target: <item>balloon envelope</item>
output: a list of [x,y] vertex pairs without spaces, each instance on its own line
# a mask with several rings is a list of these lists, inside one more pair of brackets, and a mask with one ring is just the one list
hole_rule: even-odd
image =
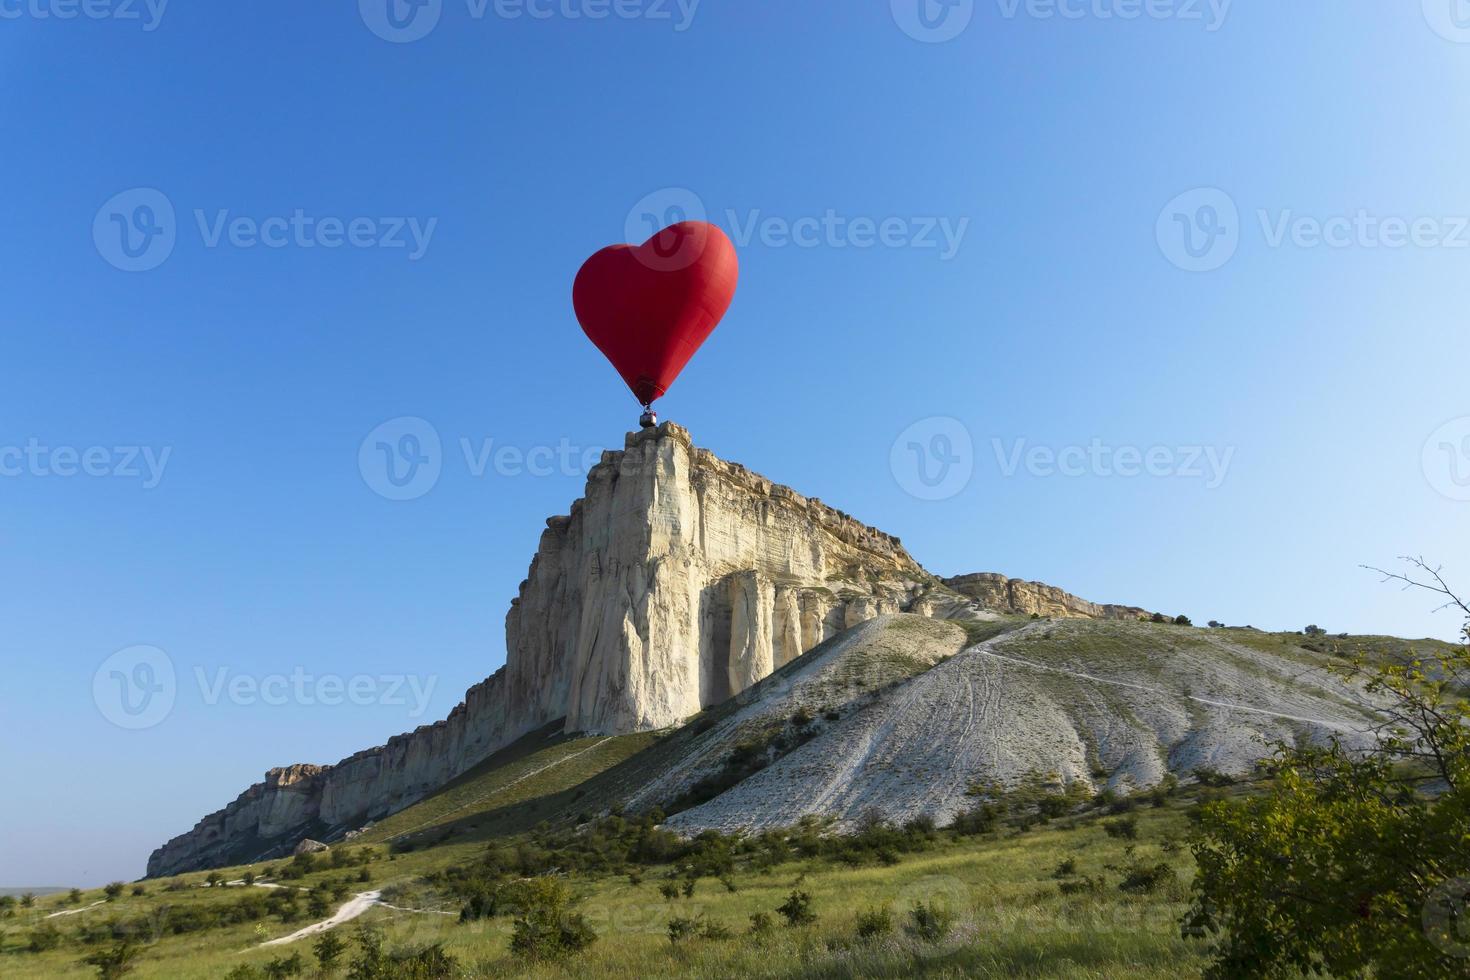
[[738,280],[738,259],[733,245],[720,229],[704,222],[680,222],[659,232],[641,245],[620,244],[601,249],[584,263],[573,285],[573,307],[585,333],[618,371],[640,402],[646,405],[664,395],[690,359],[722,319],[732,301]]

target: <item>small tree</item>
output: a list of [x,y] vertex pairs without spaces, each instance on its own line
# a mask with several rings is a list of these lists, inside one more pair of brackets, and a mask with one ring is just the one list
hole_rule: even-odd
[[94,966],[98,971],[100,980],[116,980],[133,969],[140,950],[128,940],[124,941],[105,950],[95,952],[82,959],[83,964]]
[[346,944],[335,931],[327,931],[314,943],[313,950],[321,971],[325,973],[333,972],[346,948]]
[[1173,621],[1175,625],[1186,626],[1192,626],[1192,622],[1188,616],[1180,614]]
[[33,907],[35,902],[35,896],[33,892],[25,892],[20,898],[20,907],[29,909]]
[[42,952],[57,948],[61,941],[61,933],[53,924],[43,922],[30,933],[27,942],[27,948],[32,952]]
[[1307,635],[1314,637],[1326,635],[1326,630],[1314,624],[1306,627],[1303,632]]
[[872,939],[887,935],[893,930],[893,919],[891,910],[888,905],[870,908],[858,914],[856,932],[860,939]]
[[284,980],[284,978],[300,976],[306,967],[302,955],[298,952],[287,958],[276,958],[265,964],[264,969],[266,976],[272,980]]
[[217,871],[211,871],[206,878],[206,883],[208,887],[214,887],[220,885],[223,880],[222,875]]
[[358,930],[355,938],[359,949],[358,954],[351,962],[348,975],[351,980],[376,980],[380,977],[386,977],[388,959],[383,949],[382,935],[377,929],[364,924]]
[[[1364,756],[1339,744],[1276,747],[1269,793],[1235,802],[1207,803],[1192,845],[1199,869],[1193,885],[1195,901],[1184,923],[1185,933],[1217,936],[1215,959],[1206,977],[1277,976],[1300,973],[1407,978],[1462,976],[1466,962],[1462,913],[1470,899],[1466,871],[1470,864],[1470,706],[1470,628],[1466,626],[1465,644],[1448,653],[1413,657],[1407,662],[1356,660],[1338,671],[1363,685],[1384,717],[1374,749]],[[1436,592],[1470,621],[1470,609],[1422,559],[1409,559],[1410,574],[1383,573],[1387,579]]]
[[514,920],[510,948],[512,953],[533,960],[556,959],[585,949],[597,939],[596,933],[581,915],[570,910],[575,898],[569,886],[555,877],[537,877],[527,883],[522,901],[522,914]]
[[107,901],[111,902],[120,897],[125,887],[122,882],[114,881],[104,886],[104,893]]
[[812,900],[809,893],[797,890],[793,890],[783,904],[775,910],[785,917],[788,927],[795,927],[809,924],[816,921],[818,915],[812,908]]
[[68,904],[77,904],[83,899],[83,892],[78,888],[73,887],[69,891],[67,898]]
[[954,911],[938,898],[929,902],[916,901],[909,911],[909,921],[904,930],[910,935],[927,943],[937,943],[944,939],[952,929],[954,917]]

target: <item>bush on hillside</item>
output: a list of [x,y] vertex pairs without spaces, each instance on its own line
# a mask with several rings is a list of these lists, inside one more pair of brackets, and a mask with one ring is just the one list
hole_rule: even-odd
[[886,906],[870,908],[860,912],[857,918],[856,931],[859,939],[874,939],[889,934],[893,928],[893,917],[890,907]]
[[575,899],[570,887],[558,878],[542,877],[526,883],[526,891],[521,900],[521,914],[514,920],[510,948],[512,953],[531,960],[553,960],[578,952],[590,946],[597,938],[595,931],[580,914],[570,911]]
[[810,924],[816,921],[818,917],[812,906],[812,899],[809,893],[797,890],[793,890],[783,904],[775,910],[785,918],[788,927],[796,927]]

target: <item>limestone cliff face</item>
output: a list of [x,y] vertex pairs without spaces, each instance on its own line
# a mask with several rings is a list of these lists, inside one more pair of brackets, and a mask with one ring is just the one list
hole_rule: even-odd
[[623,453],[609,453],[589,476],[586,496],[572,507],[570,516],[550,520],[529,575],[507,618],[508,661],[536,677],[536,687],[550,695],[550,710],[565,714],[568,731],[620,732],[664,727],[725,699],[852,623],[904,607],[929,577],[894,538],[860,524],[842,513],[692,446],[684,429],[668,424],[657,430],[630,436]]
[[974,600],[986,609],[1028,615],[1034,614],[1042,617],[1067,618],[1134,620],[1152,615],[1139,607],[1095,603],[1079,598],[1053,586],[1042,583],[1010,579],[997,573],[974,573],[943,580],[947,587]]
[[826,639],[880,616],[906,611],[938,619],[990,618],[1010,613],[1065,617],[1136,619],[1143,609],[1092,604],[1049,586],[980,573],[942,582],[922,569],[895,538],[692,445],[686,430],[669,424],[628,436],[624,450],[605,453],[568,515],[549,519],[533,561],[506,618],[506,665],[470,691],[448,717],[326,767],[303,765],[273,770],[229,805],[154,851],[148,863],[149,876],[288,855],[304,836],[327,841],[412,804],[523,735],[557,724],[572,732],[623,733],[671,726],[742,691]]
[[304,835],[328,839],[411,804],[522,735],[562,719],[566,731],[626,732],[666,727],[733,695],[832,635],[864,621],[909,607],[935,580],[910,557],[897,539],[692,445],[686,430],[667,424],[629,436],[623,451],[606,453],[589,475],[585,495],[566,516],[549,519],[529,571],[506,618],[506,666],[470,691],[448,718],[326,767],[300,766],[273,770],[229,805],[155,851],[147,864],[150,876],[287,854]]

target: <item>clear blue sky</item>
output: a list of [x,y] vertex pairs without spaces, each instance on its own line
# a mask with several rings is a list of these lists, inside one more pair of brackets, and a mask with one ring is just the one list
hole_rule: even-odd
[[[1076,19],[987,0],[919,20],[914,4],[704,1],[695,8],[624,0],[637,18],[569,19],[597,1],[560,0],[549,18],[509,17],[446,0],[425,36],[400,43],[374,3],[168,4],[159,19],[57,19],[58,0],[28,0],[0,22],[0,174],[5,180],[0,408],[0,651],[4,664],[0,884],[92,884],[141,874],[148,850],[227,802],[272,765],[336,759],[441,716],[504,659],[503,618],[548,515],[566,512],[582,477],[474,474],[460,446],[619,446],[638,408],[572,319],[569,283],[584,256],[625,236],[635,204],[675,187],[738,238],[743,280],[730,314],[661,406],[703,445],[901,536],[919,560],[941,575],[988,569],[1059,584],[1083,596],[1240,623],[1452,637],[1459,624],[1356,567],[1422,551],[1468,589],[1466,388],[1470,186],[1470,41],[1431,3],[1236,2],[1222,21],[1112,17],[1127,0],[1071,3]],[[435,684],[427,703],[312,704],[209,697],[196,678],[260,680],[300,669],[314,676],[409,674]],[[415,500],[389,501],[363,476],[358,449],[375,426],[406,415],[427,420],[442,440],[439,480]],[[178,675],[173,709],[152,728],[120,729],[98,706],[93,677],[110,655],[141,644],[163,650]],[[1095,444],[1108,451],[1170,447],[1158,476],[1124,477],[1073,452],[1074,477],[1011,456]],[[909,440],[960,458],[951,485],[930,493],[902,464]],[[413,217],[426,247],[329,247],[332,218],[374,242]],[[1231,454],[1221,481],[1192,475],[1186,446]],[[1395,218],[1418,224],[1417,243],[1385,248]],[[1311,221],[1324,222],[1344,247],[1313,244]],[[95,476],[67,475],[93,446]],[[301,212],[312,232],[267,221]],[[250,245],[254,225],[283,247]],[[890,218],[886,245],[863,234]],[[120,251],[124,226],[142,259]]]

